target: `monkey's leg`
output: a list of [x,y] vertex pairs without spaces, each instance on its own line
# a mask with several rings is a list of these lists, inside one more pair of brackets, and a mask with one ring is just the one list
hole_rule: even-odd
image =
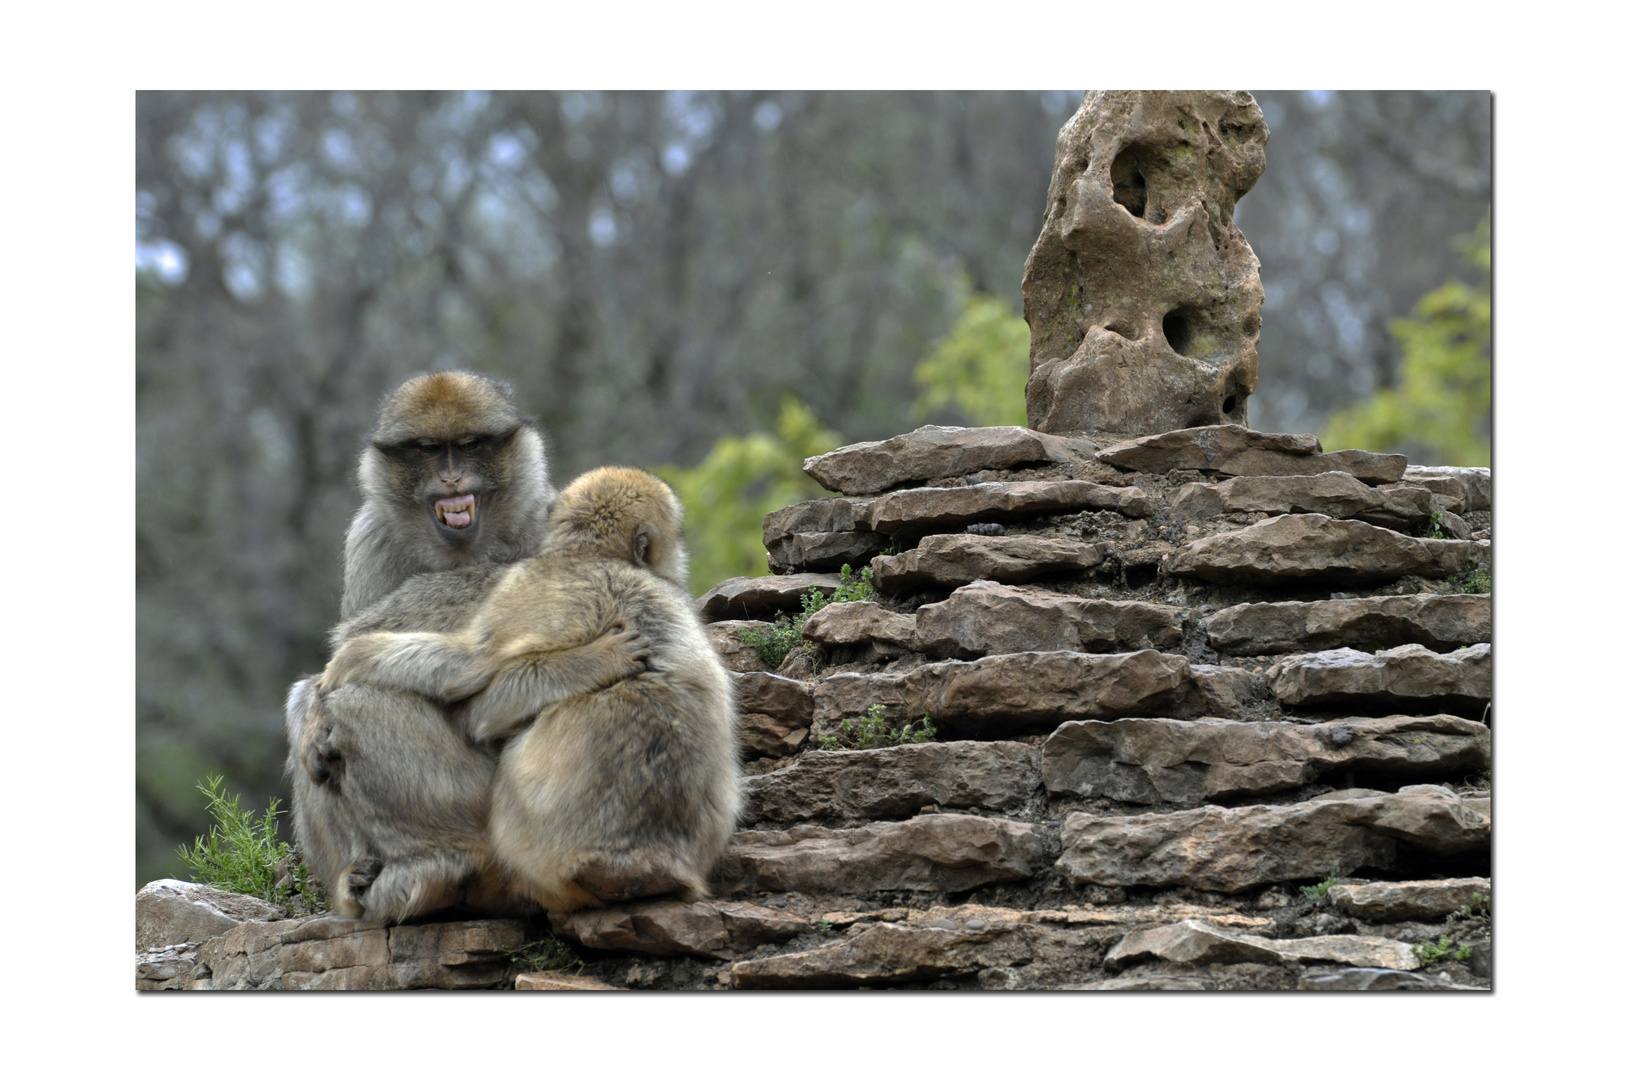
[[524,641],[505,651],[509,656],[484,690],[466,704],[462,724],[470,739],[481,742],[510,736],[528,724],[543,709],[566,698],[603,689],[646,671],[652,654],[651,642],[641,632],[624,626],[579,647],[523,652]]

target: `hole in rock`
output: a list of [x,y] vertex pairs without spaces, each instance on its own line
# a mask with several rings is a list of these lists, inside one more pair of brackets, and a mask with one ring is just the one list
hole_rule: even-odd
[[1230,415],[1235,409],[1237,402],[1235,394],[1226,397],[1222,405],[1222,410],[1226,415]]
[[1125,207],[1136,218],[1145,218],[1147,205],[1147,184],[1142,165],[1143,149],[1138,146],[1131,146],[1123,150],[1114,160],[1110,170],[1114,201]]
[[1182,356],[1189,355],[1188,351],[1192,336],[1191,318],[1182,309],[1177,309],[1165,315],[1162,326],[1165,339],[1173,350]]

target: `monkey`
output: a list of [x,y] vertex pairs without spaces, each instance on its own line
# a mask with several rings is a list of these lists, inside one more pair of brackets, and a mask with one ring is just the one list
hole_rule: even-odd
[[509,385],[472,372],[438,372],[410,379],[384,399],[373,435],[359,462],[358,479],[364,499],[346,534],[340,620],[352,618],[416,574],[488,563],[507,564],[536,552],[555,493],[548,479],[545,450],[532,422],[516,410]]
[[[533,422],[519,413],[508,384],[471,372],[442,372],[415,377],[384,397],[374,432],[358,463],[358,479],[364,498],[346,534],[341,622],[331,637],[336,648],[348,622],[415,629],[452,624],[487,593],[502,566],[536,552],[555,493],[549,480],[545,450]],[[496,756],[489,746],[469,744],[439,704],[407,692],[358,687],[324,697],[307,678],[293,685],[285,704],[294,831],[306,862],[328,891],[331,910],[353,918],[364,910],[356,896],[372,886],[388,857],[394,865],[378,895],[390,900],[387,909],[411,914],[486,897],[479,884],[486,866],[485,819]],[[425,597],[391,606],[388,598],[405,580],[434,571],[447,571],[431,596],[436,609],[425,610]],[[406,895],[392,896],[391,881],[410,882]]]
[[[667,485],[642,470],[612,467],[589,471],[558,494],[539,554],[510,567],[458,630],[350,632],[321,677],[322,691],[332,696],[363,686],[407,691],[459,704],[464,731],[471,740],[504,740],[492,783],[488,841],[506,892],[559,912],[673,891],[688,901],[709,896],[706,880],[733,831],[740,805],[738,745],[732,684],[702,630],[686,587],[687,557],[681,538],[682,506]],[[428,587],[430,579],[415,579],[402,592]]]

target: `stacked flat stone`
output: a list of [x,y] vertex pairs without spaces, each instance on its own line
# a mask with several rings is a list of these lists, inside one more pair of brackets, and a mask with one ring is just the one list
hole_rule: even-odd
[[[1014,428],[931,428],[809,459],[806,472],[838,494],[769,514],[763,534],[776,574],[721,583],[698,602],[737,686],[748,774],[748,808],[704,902],[653,899],[547,918],[450,922],[391,928],[324,918],[278,920],[177,886],[142,900],[137,984],[146,987],[467,987],[505,984],[504,950],[551,932],[588,960],[585,972],[523,977],[521,989],[712,988],[1444,989],[1488,986],[1490,595],[1461,590],[1490,561],[1488,470],[1412,468],[1398,455],[1322,451],[1316,439],[1211,425],[1106,445]],[[739,634],[800,610],[806,590],[835,591],[842,563],[872,569],[876,600],[829,604],[804,623],[803,644],[770,672]],[[817,749],[876,704],[894,724],[930,717],[936,740],[874,750]],[[1410,946],[1447,934],[1472,957],[1427,966]],[[1300,889],[1337,876],[1315,901]]]

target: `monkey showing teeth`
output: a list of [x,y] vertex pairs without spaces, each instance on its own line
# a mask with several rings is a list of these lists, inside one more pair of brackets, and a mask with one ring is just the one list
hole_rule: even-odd
[[[467,698],[458,709],[464,733],[477,743],[505,739],[492,782],[488,839],[501,889],[559,911],[674,891],[688,900],[708,896],[706,879],[732,833],[740,802],[734,705],[730,680],[700,626],[685,585],[687,556],[681,541],[681,505],[666,484],[639,469],[603,468],[586,474],[559,493],[538,555],[503,570],[479,604],[457,626],[415,631],[367,631],[368,617],[341,629],[345,639],[321,678],[322,691],[333,696],[359,688],[405,691],[449,702]],[[434,888],[379,887],[392,870],[388,857],[362,902],[369,917],[400,918],[412,913],[393,898],[434,895]],[[410,580],[386,604],[428,610],[446,588],[439,574]],[[495,887],[489,866],[480,875],[484,888]]]
[[[341,617],[365,629],[451,630],[481,602],[507,565],[537,552],[554,494],[539,433],[516,407],[507,384],[469,372],[440,372],[411,379],[385,398],[358,470],[364,500],[347,533]],[[322,696],[309,678],[291,688],[285,710],[294,830],[305,862],[327,889],[331,908],[344,917],[372,913],[397,920],[452,904],[484,905],[493,898],[487,820],[496,749],[468,741],[441,703],[416,693],[356,684]],[[394,600],[399,586],[410,579],[434,582]],[[346,626],[334,630],[334,646],[343,642]]]

